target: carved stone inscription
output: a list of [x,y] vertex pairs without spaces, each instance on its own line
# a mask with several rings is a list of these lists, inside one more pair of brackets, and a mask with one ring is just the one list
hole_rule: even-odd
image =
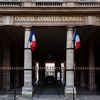
[[15,21],[40,21],[38,22],[43,21],[43,22],[46,21],[50,21],[48,22],[56,21],[54,22],[58,21],[56,22],[60,21],[58,22],[63,21],[61,22],[66,21],[84,21],[84,17],[82,16],[15,16]]

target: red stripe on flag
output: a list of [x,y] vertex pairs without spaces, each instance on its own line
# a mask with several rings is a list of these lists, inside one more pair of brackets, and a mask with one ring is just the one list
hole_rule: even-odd
[[80,41],[77,41],[75,44],[75,49],[79,49],[80,47]]
[[36,51],[35,50],[37,46],[36,41],[32,41],[31,46],[32,51]]

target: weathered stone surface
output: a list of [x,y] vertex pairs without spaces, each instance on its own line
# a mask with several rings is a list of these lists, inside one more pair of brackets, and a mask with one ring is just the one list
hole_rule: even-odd
[[73,95],[76,99],[76,88],[74,86],[74,73],[73,69],[74,65],[74,59],[73,44],[73,40],[72,42],[73,34],[73,28],[71,27],[67,29],[67,41],[66,45],[67,43],[66,50],[66,79],[65,94],[65,99],[68,100],[73,100]]
[[65,90],[65,100],[76,100],[76,88],[74,87],[67,87],[66,85]]
[[22,89],[22,95],[28,96],[32,96],[33,92],[32,81],[32,53],[31,49],[28,48],[28,41],[30,34],[30,30],[31,29],[27,28],[25,30],[25,43],[24,47],[25,45],[24,56],[24,87]]

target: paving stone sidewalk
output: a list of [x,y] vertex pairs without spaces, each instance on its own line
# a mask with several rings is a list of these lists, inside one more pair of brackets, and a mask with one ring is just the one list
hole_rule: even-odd
[[81,95],[77,96],[77,100],[100,100],[100,95],[96,95],[92,94],[94,95]]
[[[34,97],[30,98],[24,97],[20,95],[18,95],[17,94],[16,99],[14,99],[14,95],[0,95],[0,100],[66,100],[65,99],[63,95],[34,95]],[[77,98],[77,100],[100,100],[100,95],[78,95]]]

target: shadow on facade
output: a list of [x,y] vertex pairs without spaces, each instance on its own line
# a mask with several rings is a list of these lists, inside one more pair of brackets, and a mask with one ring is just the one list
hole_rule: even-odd
[[75,55],[74,60],[75,58],[75,85],[77,89],[77,93],[96,93],[100,91],[100,63],[99,59],[100,55],[99,48],[100,48],[100,44],[99,40],[100,36],[100,27],[94,26],[84,26],[82,27],[77,27],[79,35],[80,35],[81,43],[81,47],[80,49],[75,51],[74,53]]
[[23,85],[23,70],[14,70],[15,67],[19,68],[24,66],[24,59],[23,61],[24,55],[24,28],[20,27],[10,26],[4,26],[0,27],[0,46],[1,44],[0,53],[0,69],[1,67],[0,72],[0,89],[3,90],[7,90],[12,89],[16,87],[22,87]]
[[[66,80],[65,74],[66,63],[65,65],[66,59],[66,27],[51,27],[47,26],[49,27],[32,27],[32,31],[35,31],[37,44],[38,46],[35,52],[33,52],[33,57],[32,62],[33,64],[32,83],[35,89],[35,93],[47,93],[52,94],[56,93],[59,94],[64,94],[64,88]],[[75,77],[74,81],[77,91],[77,93],[93,93],[100,92],[100,63],[99,59],[100,55],[100,44],[99,40],[100,36],[100,27],[96,26],[77,26],[77,31],[80,37],[81,43],[81,48],[77,50],[74,51],[74,63],[75,61],[74,76]],[[23,27],[7,26],[3,26],[1,27],[0,28],[0,46],[1,44],[0,53],[0,89],[12,89],[18,87],[23,87],[24,81],[24,68],[23,70],[24,62],[24,32],[25,32]],[[55,63],[55,68],[54,73],[52,78],[50,74],[48,78],[46,75],[45,66],[47,62],[54,63]],[[38,67],[39,67],[38,74],[38,78],[37,80],[36,66],[37,62],[39,64]],[[57,76],[57,75],[58,71],[60,73],[59,80]],[[61,64],[63,64],[64,68],[65,69],[62,69]]]

